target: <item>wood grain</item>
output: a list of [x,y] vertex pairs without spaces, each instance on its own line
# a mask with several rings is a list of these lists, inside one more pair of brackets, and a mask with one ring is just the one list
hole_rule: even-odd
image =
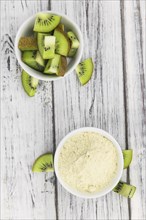
[[[21,83],[21,72],[15,57],[14,50],[14,41],[17,30],[24,20],[39,10],[47,9],[48,5],[48,1],[21,1],[4,1],[1,3],[2,17],[2,28],[1,26],[2,42],[1,79],[2,84],[2,110],[1,114],[2,124],[1,160],[2,166],[1,172],[2,180],[2,193],[1,197],[2,201],[2,219],[56,219],[55,194],[55,186],[54,174],[42,174],[38,175],[31,172],[31,167],[35,159],[41,154],[53,150],[53,125],[52,121],[53,116],[52,97],[52,87],[51,83],[41,82],[38,94],[33,98],[29,98],[24,92]],[[7,15],[11,12],[10,16]]]
[[[24,219],[29,220],[53,220],[57,219],[62,220],[92,220],[96,219],[101,220],[146,220],[146,191],[145,187],[146,177],[146,119],[146,84],[145,43],[146,2],[141,0],[127,1],[118,0],[108,1],[87,0],[79,1],[68,0],[58,1],[39,0],[35,1],[28,0],[14,1],[9,0],[1,2],[1,117],[1,186],[2,190],[1,197],[1,219],[12,220],[20,220]],[[60,141],[69,131],[84,126],[92,126],[104,129],[114,136],[123,149],[131,147],[134,151],[134,158],[129,170],[123,172],[122,180],[127,181],[137,186],[137,192],[135,196],[132,200],[128,200],[114,193],[109,193],[108,195],[97,200],[84,200],[73,196],[66,192],[56,180],[54,174],[32,174],[31,167],[35,158],[44,153],[50,151],[54,151]],[[80,84],[75,73],[71,73],[67,78],[54,82],[40,82],[38,92],[34,98],[29,98],[24,92],[21,83],[21,70],[15,57],[14,48],[14,41],[16,33],[22,22],[37,11],[51,9],[66,14],[78,24],[83,34],[84,42],[84,50],[82,59],[92,57],[95,65],[95,69],[93,77],[87,85],[83,87]]]
[[125,70],[124,74],[125,80],[126,109],[127,119],[127,134],[128,148],[132,148],[134,152],[134,156],[132,165],[130,167],[130,175],[129,179],[131,183],[137,186],[137,190],[136,194],[131,201],[130,199],[131,219],[146,219],[146,213],[145,209],[146,205],[146,190],[145,186],[146,178],[146,162],[145,164],[146,156],[146,92],[145,88],[146,84],[146,72],[144,61],[146,57],[144,52],[145,40],[145,28],[142,29],[142,24],[144,27],[145,15],[145,9],[146,7],[145,2],[140,1],[136,1],[130,2],[128,1],[123,4],[124,39],[125,39],[124,52],[124,62]]
[[[58,2],[54,1],[51,5],[53,10],[57,7],[59,11],[66,12],[80,27],[83,34],[85,47],[84,46],[83,59],[91,56],[93,58],[95,65],[95,69],[94,74],[91,80],[85,87],[81,87],[75,73],[72,73],[67,79],[54,83],[55,120],[55,128],[56,144],[70,131],[76,128],[84,126],[93,126],[105,129],[114,135],[123,148],[125,148],[125,120],[124,111],[123,88],[123,81],[122,50],[120,6],[120,2],[88,1],[77,2],[77,1],[71,3],[62,1]],[[65,191],[58,183],[58,206],[60,219],[129,219],[128,200],[120,197],[113,193],[108,194],[106,197],[96,200],[85,200],[74,197],[65,192]],[[77,11],[73,15],[72,11]]]

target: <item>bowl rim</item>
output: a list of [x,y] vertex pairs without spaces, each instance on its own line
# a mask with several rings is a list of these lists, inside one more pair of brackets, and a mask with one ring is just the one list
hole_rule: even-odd
[[[106,195],[107,194],[112,191],[115,186],[117,185],[121,178],[123,172],[123,168],[124,164],[122,150],[120,146],[113,136],[111,135],[107,132],[105,130],[94,127],[82,127],[77,129],[76,129],[68,133],[59,143],[54,156],[54,169],[58,180],[63,187],[70,193],[78,197],[86,199],[90,199],[99,198]],[[117,175],[112,185],[101,191],[94,194],[84,194],[77,191],[68,186],[62,179],[58,171],[58,160],[61,149],[66,140],[75,134],[81,132],[96,132],[102,135],[103,135],[111,141],[112,141],[118,152],[119,158],[119,172],[117,172]]]
[[[72,72],[76,69],[75,68],[79,63],[81,59],[83,52],[83,36],[79,27],[74,21],[65,14],[52,10],[47,10],[43,11],[40,11],[27,18],[20,26],[16,34],[14,46],[15,50],[15,55],[22,69],[24,69],[30,75],[40,80],[49,81],[55,81],[60,79],[64,79],[66,77]],[[19,55],[19,51],[20,51],[18,47],[18,43],[20,38],[20,34],[25,26],[31,22],[31,20],[35,18],[38,13],[47,13],[54,14],[58,15],[67,20],[73,25],[80,39],[80,48],[79,46],[80,51],[73,66],[70,67],[70,68],[63,77],[59,76],[55,76],[55,77],[43,74],[40,72],[35,70],[33,72],[33,69],[27,65],[22,61],[20,56]],[[37,72],[39,73],[41,74],[37,74]],[[42,74],[42,76],[40,75]]]

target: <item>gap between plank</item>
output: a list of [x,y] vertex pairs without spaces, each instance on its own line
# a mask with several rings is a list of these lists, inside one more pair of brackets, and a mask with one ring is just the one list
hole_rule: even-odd
[[[121,18],[121,31],[122,47],[122,56],[123,72],[123,84],[124,106],[125,125],[125,137],[126,149],[128,149],[129,148],[128,143],[128,116],[127,118],[128,114],[128,110],[127,95],[126,89],[127,87],[127,80],[126,73],[127,75],[126,62],[126,53],[125,46],[126,48],[125,32],[125,28],[124,11],[124,1],[122,0],[120,0],[120,4]],[[131,202],[129,198],[128,201],[128,208],[129,216],[129,220],[131,220]],[[130,171],[131,170],[127,169],[127,182],[130,183]]]
[[[53,150],[53,155],[55,154],[56,146],[56,139],[55,124],[55,111],[54,96],[54,82],[51,82],[52,98],[52,120],[53,136],[53,145],[54,143]],[[58,190],[57,183],[57,179],[55,175],[55,174],[54,172],[55,184],[55,199],[54,197],[55,203],[56,219],[57,220],[59,219],[58,212]],[[51,0],[48,0],[48,10],[51,10]]]

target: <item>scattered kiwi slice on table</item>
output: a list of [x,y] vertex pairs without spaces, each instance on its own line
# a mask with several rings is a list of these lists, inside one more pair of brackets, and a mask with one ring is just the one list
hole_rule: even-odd
[[94,66],[92,59],[93,58],[89,58],[85,60],[78,64],[78,66],[76,68],[76,72],[78,76],[79,80],[82,85],[84,85],[89,81],[91,77],[93,72]]
[[35,78],[30,76],[27,72],[23,70],[22,73],[21,78],[23,87],[25,91],[28,95],[29,96],[31,97],[35,95],[36,91],[39,81],[39,80]]
[[37,32],[48,32],[46,33],[50,32],[56,28],[60,22],[61,18],[62,17],[57,15],[46,13],[39,13],[39,15],[38,13],[35,21],[34,28],[33,30]]
[[123,155],[124,163],[124,169],[128,168],[131,163],[133,155],[133,150],[131,149],[127,149],[129,150],[124,150],[122,151]]
[[33,165],[32,170],[34,172],[47,172],[54,171],[53,164],[53,155],[52,153],[48,153],[43,155],[42,155],[36,159]]
[[117,186],[112,190],[115,192],[123,196],[128,198],[132,198],[136,190],[136,187],[128,184],[121,181],[117,184]]

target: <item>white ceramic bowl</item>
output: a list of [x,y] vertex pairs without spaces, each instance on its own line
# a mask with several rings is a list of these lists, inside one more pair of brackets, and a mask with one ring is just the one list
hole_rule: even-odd
[[[56,175],[59,181],[64,188],[71,193],[76,196],[84,198],[97,198],[105,195],[111,191],[116,186],[120,179],[122,175],[123,169],[123,156],[121,148],[117,142],[110,134],[105,131],[104,130],[92,127],[83,127],[85,128],[80,128],[71,132],[65,136],[59,144],[55,153],[54,162],[54,166]],[[85,193],[80,192],[70,187],[64,182],[59,174],[58,169],[58,160],[60,153],[61,149],[68,138],[69,138],[80,132],[96,132],[104,136],[112,142],[116,148],[118,153],[118,168],[117,173],[115,177],[109,185],[108,187],[101,191],[93,194]]]
[[83,49],[83,39],[82,34],[79,28],[76,23],[71,20],[70,18],[63,14],[53,11],[41,11],[41,13],[49,13],[59,15],[62,17],[61,21],[65,26],[66,31],[71,30],[74,32],[78,39],[80,43],[80,45],[75,56],[71,59],[70,59],[68,64],[67,71],[64,77],[54,76],[56,75],[52,76],[46,75],[40,72],[33,69],[24,63],[21,59],[21,52],[18,47],[18,43],[20,38],[23,36],[31,36],[33,32],[33,28],[36,16],[39,12],[29,18],[22,24],[17,33],[15,41],[15,51],[16,57],[18,61],[22,68],[23,69],[29,74],[32,76],[41,80],[50,81],[55,80],[62,79],[65,77],[74,70],[80,61],[82,55]]

